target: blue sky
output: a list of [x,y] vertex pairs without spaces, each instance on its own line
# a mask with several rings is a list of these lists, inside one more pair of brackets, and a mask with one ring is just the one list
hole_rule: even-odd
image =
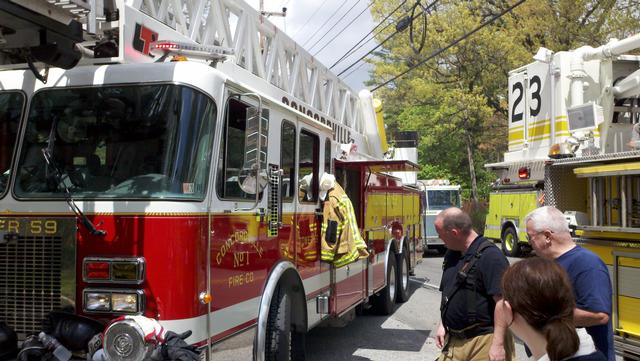
[[[330,66],[367,34],[375,25],[368,9],[369,0],[264,0],[265,11],[281,11],[283,6],[287,6],[287,14],[286,18],[271,16],[269,20],[284,31],[312,54],[316,53],[315,57],[326,66]],[[366,64],[346,77],[344,77],[361,64],[356,65],[340,77],[356,91],[364,88],[363,82],[369,78],[368,71],[370,65]],[[337,74],[367,52],[376,45],[375,41],[370,41],[348,58],[337,65],[331,70]],[[257,9],[259,5],[259,0],[245,0],[252,6]],[[354,23],[338,34],[348,23],[364,10]],[[325,47],[324,47],[335,35],[339,35]],[[343,15],[343,19],[338,21]]]

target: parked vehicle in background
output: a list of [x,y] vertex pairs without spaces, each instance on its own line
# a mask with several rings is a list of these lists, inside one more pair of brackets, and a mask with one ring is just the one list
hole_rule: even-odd
[[433,179],[429,180],[422,180],[418,181],[421,192],[423,206],[422,219],[423,241],[423,249],[425,253],[430,249],[434,249],[441,253],[444,252],[445,246],[443,241],[439,238],[434,226],[434,221],[437,215],[443,210],[450,207],[460,207],[460,185],[452,185],[449,180],[441,179]]
[[[527,253],[531,250],[526,237],[524,219],[528,213],[544,204],[544,185],[542,180],[529,180],[530,176],[531,166],[520,167],[519,172],[525,180],[510,182],[509,170],[515,167],[508,169],[502,174],[508,174],[499,179],[493,186],[489,198],[489,208],[486,218],[484,236],[495,241],[501,242],[501,247],[505,255],[511,257],[517,257]],[[543,162],[532,163],[538,168],[543,169]],[[543,178],[543,172],[538,170],[539,175]]]

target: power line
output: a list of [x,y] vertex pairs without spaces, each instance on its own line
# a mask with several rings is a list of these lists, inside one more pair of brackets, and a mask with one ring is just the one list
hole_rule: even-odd
[[325,5],[328,0],[324,0],[320,5],[307,19],[303,25],[299,27],[296,31],[291,37],[292,38],[296,36],[310,21],[321,8]]
[[333,38],[332,38],[321,48],[312,55],[315,56],[328,46],[337,36],[341,35],[342,32],[352,25],[355,21],[357,19],[368,9],[372,6],[373,2],[372,0],[366,8],[365,8],[353,19],[344,27],[336,33]]
[[[368,52],[361,56],[361,57],[339,73],[338,76],[342,75],[344,73],[373,52],[374,51],[379,48],[383,45],[389,40],[403,29],[397,29],[388,36],[379,44]],[[409,23],[419,16],[424,12],[429,10],[429,9],[437,4],[438,0],[434,0],[433,2],[426,7],[423,7],[421,13],[416,15],[416,16],[411,18]]]
[[[343,60],[348,57],[363,46],[368,42],[373,39],[380,33],[390,26],[392,23],[387,24],[387,25],[375,34],[374,34],[372,38],[368,40],[363,43],[362,42],[379,27],[394,13],[403,5],[405,4],[407,0],[402,0],[404,1],[400,4],[390,13],[379,23],[367,34],[350,49],[339,59],[329,68],[332,69],[339,63]],[[361,42],[362,43],[358,48],[354,50]]]
[[[343,1],[341,5],[330,15],[327,19],[302,45],[304,48],[308,42],[313,38],[315,37],[315,36],[337,13],[347,2],[348,1]],[[360,0],[356,0],[356,2],[358,1]]]
[[371,89],[372,92],[382,87],[383,87],[418,67],[452,47],[465,40],[469,37],[474,34],[481,29],[490,24],[512,10],[526,1],[527,0],[521,0],[516,3],[492,18],[484,22],[470,32],[463,34],[463,35],[447,45],[447,46],[436,51],[415,65],[410,67],[406,70],[381,84],[376,86],[375,88]]
[[394,36],[397,34],[397,31],[386,37],[383,41],[368,52],[366,53],[357,60],[355,61],[346,68],[341,71],[338,75],[339,76],[341,75],[350,69],[369,55],[374,51],[379,48],[383,45]]
[[360,65],[351,70],[350,72],[343,77],[342,78],[343,80],[347,78],[353,74],[358,70],[363,67],[363,66],[367,64],[366,62],[361,62]]
[[[331,26],[329,28],[315,43],[308,48],[308,51],[310,51],[323,39],[334,29],[334,27],[338,25],[346,16],[347,15],[359,4],[360,0],[357,0],[342,16],[342,17]],[[365,10],[371,6],[371,2],[365,9]]]

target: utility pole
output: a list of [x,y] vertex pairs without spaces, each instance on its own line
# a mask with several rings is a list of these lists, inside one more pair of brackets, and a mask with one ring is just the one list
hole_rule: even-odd
[[264,0],[260,0],[259,3],[260,19],[261,23],[263,22],[265,15],[266,17],[273,16],[277,16],[286,17],[287,8],[283,7],[281,12],[269,12],[264,10]]
[[[286,7],[283,7],[281,12],[268,12],[264,10],[264,0],[259,0],[259,1],[260,23],[263,24],[265,15],[266,17],[273,16],[277,16],[286,17],[286,13],[287,9]],[[264,45],[263,38],[261,35],[260,40],[260,48],[264,50]]]

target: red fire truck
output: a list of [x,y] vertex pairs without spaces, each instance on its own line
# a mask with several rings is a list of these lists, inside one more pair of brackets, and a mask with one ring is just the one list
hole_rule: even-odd
[[[0,62],[0,317],[22,337],[37,329],[48,311],[60,309],[108,322],[121,315],[143,315],[176,332],[194,331],[187,341],[200,347],[207,359],[297,359],[304,350],[304,333],[325,320],[352,315],[359,306],[371,304],[384,314],[409,297],[409,275],[418,260],[420,204],[418,187],[404,184],[389,172],[417,171],[414,161],[387,159],[370,92],[364,91],[358,95],[252,8],[238,0],[184,1],[100,0],[93,8],[84,1],[44,2],[5,1],[0,4],[0,23],[3,29]],[[317,184],[325,171],[334,174],[350,198],[371,257],[340,267],[320,261],[321,202]],[[112,359],[131,359],[130,350],[143,347],[127,334],[135,331],[122,325],[112,347]]]

